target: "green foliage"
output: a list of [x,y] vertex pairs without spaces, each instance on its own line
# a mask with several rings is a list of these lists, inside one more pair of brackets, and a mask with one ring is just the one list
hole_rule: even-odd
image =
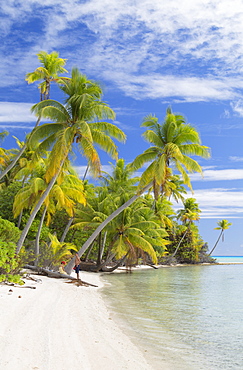
[[[27,235],[28,241],[35,240],[39,225],[40,221],[39,219],[35,219],[33,222]],[[40,240],[47,240],[50,229],[45,225],[43,225],[41,231]],[[29,216],[30,215],[26,214],[25,215],[23,218],[22,222],[24,225],[26,221],[27,222]]]
[[14,198],[15,196],[21,188],[21,183],[17,182],[13,182],[7,187],[0,191],[0,217],[1,217],[12,222],[18,222],[14,218],[12,209],[13,209]]
[[67,261],[72,258],[72,254],[75,250],[76,253],[78,250],[74,244],[70,243],[60,243],[56,236],[49,233],[50,242],[49,244],[45,243],[45,245],[41,247],[41,254],[39,260],[39,264],[42,266],[46,267],[53,268],[60,264],[61,260]]
[[203,242],[199,234],[198,227],[192,224],[189,230],[185,225],[178,225],[174,233],[170,233],[169,238],[171,242],[167,247],[169,253],[173,255],[174,250],[176,249],[186,231],[186,234],[181,243],[177,253],[175,261],[178,263],[196,263],[201,262],[203,247]]
[[15,227],[14,223],[11,222],[7,220],[5,220],[0,217],[0,240],[4,242],[17,242],[18,239],[20,235],[20,230],[16,227]]
[[141,189],[153,181],[154,194],[156,199],[159,192],[166,193],[168,189],[168,182],[171,182],[172,171],[167,168],[172,164],[180,173],[184,182],[191,190],[191,184],[188,173],[197,172],[202,173],[202,169],[198,162],[191,158],[191,156],[200,156],[204,158],[209,158],[209,148],[201,145],[199,134],[191,125],[185,123],[185,119],[182,115],[173,114],[170,108],[167,110],[164,122],[160,124],[155,116],[151,115],[145,117],[142,126],[148,129],[142,134],[145,139],[151,146],[135,158],[131,165],[134,170],[141,168],[146,163],[150,163],[142,175],[139,185],[139,189]]
[[25,283],[21,280],[21,276],[19,275],[20,269],[20,257],[16,255],[16,245],[12,242],[8,242],[0,240],[0,282],[10,282],[22,285]]

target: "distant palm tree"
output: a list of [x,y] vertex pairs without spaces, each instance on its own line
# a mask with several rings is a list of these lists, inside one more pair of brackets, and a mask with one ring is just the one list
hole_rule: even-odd
[[194,198],[187,198],[184,202],[184,209],[178,211],[178,218],[182,221],[184,225],[187,225],[187,227],[175,250],[172,255],[172,257],[175,257],[183,240],[190,229],[193,222],[194,221],[198,221],[200,218],[199,213],[201,212],[199,208],[197,203],[196,203]]
[[209,256],[212,254],[216,247],[221,237],[222,237],[222,241],[224,241],[224,231],[228,229],[232,224],[233,223],[229,223],[227,220],[223,219],[223,220],[217,222],[217,223],[219,226],[214,229],[217,230],[221,230],[218,238],[214,246],[211,251],[210,250]]

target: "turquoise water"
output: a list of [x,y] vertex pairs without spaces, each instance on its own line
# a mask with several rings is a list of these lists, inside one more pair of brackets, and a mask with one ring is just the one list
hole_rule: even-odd
[[124,273],[118,274],[105,275],[106,287],[102,290],[106,300],[115,317],[124,330],[129,336],[142,350],[154,369],[193,370],[243,369],[243,265],[220,265],[171,267],[139,271],[128,274]]
[[243,256],[214,256],[212,257],[216,259],[216,262],[223,263],[243,263]]

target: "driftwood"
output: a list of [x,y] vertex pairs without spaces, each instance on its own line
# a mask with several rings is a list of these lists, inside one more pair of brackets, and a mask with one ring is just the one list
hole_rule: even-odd
[[64,278],[70,280],[74,283],[78,283],[75,285],[79,286],[84,285],[84,286],[88,286],[99,287],[97,286],[92,284],[81,280],[74,277],[66,274],[62,274],[58,272],[52,271],[45,268],[33,266],[31,265],[25,265],[24,268],[29,269],[38,273],[39,274],[53,278]]
[[159,269],[158,268],[157,266],[147,262],[146,265],[147,265],[155,269]]

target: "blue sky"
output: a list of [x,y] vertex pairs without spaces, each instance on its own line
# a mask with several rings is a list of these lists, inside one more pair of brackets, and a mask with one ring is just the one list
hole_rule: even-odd
[[[2,145],[7,148],[14,146],[13,134],[23,141],[25,136],[33,127],[35,119],[29,112],[30,107],[39,100],[39,93],[36,85],[27,85],[24,75],[39,66],[36,54],[40,51],[59,51],[60,57],[68,59],[66,67],[70,72],[75,65],[90,78],[100,82],[104,90],[104,99],[116,112],[116,124],[126,132],[127,144],[119,144],[119,155],[129,162],[148,147],[141,137],[143,130],[140,126],[143,117],[150,113],[155,114],[162,122],[167,106],[171,106],[174,112],[183,114],[191,124],[199,130],[203,144],[211,148],[211,160],[198,160],[204,170],[204,179],[196,174],[191,176],[195,196],[202,211],[199,227],[202,236],[212,248],[219,232],[214,229],[218,220],[226,219],[234,224],[226,232],[224,243],[220,243],[214,253],[224,255],[243,255],[243,152],[242,147],[243,123],[243,4],[241,0],[156,0],[92,0],[88,1],[62,0],[9,0],[0,4],[0,30],[1,36],[0,55],[1,59],[0,76],[0,130],[8,130],[10,134]],[[53,86],[51,92],[52,99],[62,100],[62,94]],[[81,175],[85,164],[84,159],[78,159],[76,164]],[[102,161],[105,171],[111,159],[102,154]]]

